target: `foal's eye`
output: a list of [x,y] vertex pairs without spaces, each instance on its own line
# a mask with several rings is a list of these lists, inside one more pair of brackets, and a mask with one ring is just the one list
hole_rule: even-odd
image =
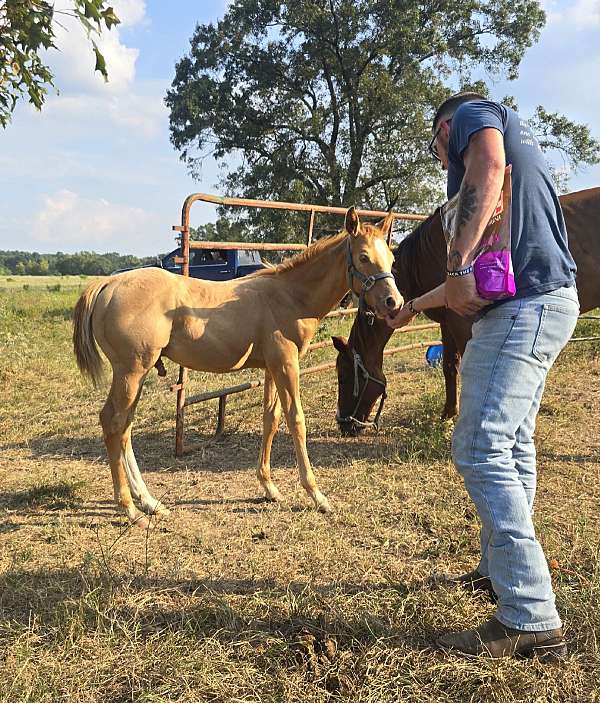
[[362,263],[369,263],[369,256],[365,253],[361,253],[359,256],[359,261]]

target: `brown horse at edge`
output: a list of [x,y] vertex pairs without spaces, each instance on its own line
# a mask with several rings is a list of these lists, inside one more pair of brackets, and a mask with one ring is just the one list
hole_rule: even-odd
[[[362,315],[357,315],[347,341],[340,337],[332,338],[337,349],[338,399],[337,423],[344,435],[356,435],[372,424],[369,420],[373,407],[385,391],[386,379],[383,370],[383,351],[393,332],[384,320],[370,321]],[[568,233],[570,249],[578,268],[576,280],[582,314],[600,305],[600,187],[559,196]],[[398,287],[404,299],[409,300],[436,287],[445,280],[447,250],[438,209],[399,244],[395,251],[394,271]],[[445,379],[446,396],[442,417],[451,418],[458,413],[457,377],[460,359],[471,334],[471,321],[446,308],[436,308],[426,312],[427,317],[440,324],[443,347],[443,371]]]
[[282,500],[271,477],[270,458],[272,441],[283,409],[294,443],[301,483],[318,509],[326,513],[331,510],[328,500],[318,488],[307,453],[305,420],[299,392],[299,359],[304,355],[321,319],[352,289],[355,277],[362,283],[361,296],[380,318],[397,309],[403,302],[391,273],[393,255],[386,242],[394,220],[391,213],[378,225],[361,224],[353,207],[346,213],[345,230],[333,237],[319,241],[300,254],[277,265],[233,281],[213,282],[178,276],[160,269],[148,268],[122,273],[90,283],[75,306],[73,344],[79,369],[97,385],[103,374],[99,345],[113,368],[112,384],[100,418],[111,470],[116,504],[134,524],[148,526],[147,514],[168,513],[167,509],[149,493],[137,464],[131,442],[132,422],[146,376],[162,356],[191,369],[221,373],[247,368],[264,368],[263,436],[256,474],[268,500]]

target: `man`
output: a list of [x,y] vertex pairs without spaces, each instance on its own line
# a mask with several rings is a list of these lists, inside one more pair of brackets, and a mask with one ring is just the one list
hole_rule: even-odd
[[[536,482],[536,458],[533,435],[547,372],[573,332],[579,311],[575,282],[576,267],[569,252],[563,217],[545,160],[527,123],[514,110],[473,93],[458,93],[442,103],[435,116],[430,150],[447,172],[447,194],[450,199],[459,191],[455,230],[448,255],[446,284],[408,303],[388,324],[399,328],[423,309],[445,304],[462,315],[475,317],[471,337],[462,360],[460,413],[453,436],[452,457],[478,512],[481,523],[481,558],[476,570],[449,580],[472,591],[486,591],[498,601],[496,615],[473,630],[445,634],[437,642],[443,648],[490,656],[536,655],[549,660],[567,654],[561,622],[557,612],[547,563],[534,531],[532,511]],[[472,266],[473,254],[498,201],[506,164],[512,164],[512,256],[517,296],[490,305],[478,296]]]

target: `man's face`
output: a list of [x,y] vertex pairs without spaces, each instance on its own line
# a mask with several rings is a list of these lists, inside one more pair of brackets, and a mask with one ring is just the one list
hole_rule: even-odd
[[440,161],[443,170],[448,170],[448,149],[451,119],[440,121],[432,139],[430,143],[430,151],[434,158]]

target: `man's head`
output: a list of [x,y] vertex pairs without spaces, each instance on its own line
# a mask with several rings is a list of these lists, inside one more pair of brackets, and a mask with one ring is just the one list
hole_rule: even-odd
[[444,170],[448,169],[448,146],[451,120],[459,106],[466,102],[485,99],[485,97],[475,92],[464,91],[454,94],[448,98],[439,106],[432,123],[432,139],[429,146],[429,149],[433,156],[440,161]]

